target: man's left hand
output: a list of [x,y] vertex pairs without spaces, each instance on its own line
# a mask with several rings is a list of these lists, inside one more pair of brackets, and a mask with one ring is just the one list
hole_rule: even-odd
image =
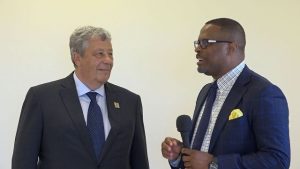
[[213,155],[210,154],[206,152],[203,152],[191,149],[185,148],[183,148],[181,152],[183,155],[182,159],[184,163],[185,169],[207,169],[209,168],[209,164],[211,163],[213,159]]

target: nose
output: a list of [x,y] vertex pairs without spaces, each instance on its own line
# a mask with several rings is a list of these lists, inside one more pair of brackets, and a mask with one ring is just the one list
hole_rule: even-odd
[[199,46],[193,50],[197,53],[196,57],[198,60],[198,54],[200,53],[201,49],[201,47]]
[[194,51],[197,52],[201,50],[202,49],[200,45],[196,46],[198,47],[195,47]]
[[106,56],[102,56],[102,58],[99,62],[98,65],[99,63],[98,67],[99,66],[98,68],[105,69],[111,69],[113,65],[113,58],[108,56],[109,55],[104,55]]
[[113,61],[113,55],[111,53],[107,52],[106,51],[103,57],[103,61],[106,63],[112,63]]
[[106,53],[107,54],[103,55],[99,64],[100,68],[105,69],[112,69],[113,65],[113,59],[112,55],[110,55]]

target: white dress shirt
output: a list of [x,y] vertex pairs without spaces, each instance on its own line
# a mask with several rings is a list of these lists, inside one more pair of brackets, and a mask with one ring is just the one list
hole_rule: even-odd
[[73,75],[75,82],[77,92],[79,99],[86,124],[87,124],[87,119],[88,109],[90,102],[90,98],[85,94],[91,91],[99,93],[98,94],[96,97],[97,102],[101,110],[103,118],[105,135],[105,139],[107,139],[107,137],[110,131],[111,127],[108,116],[108,112],[107,108],[105,90],[104,85],[103,85],[99,88],[95,90],[90,90],[84,83],[80,81],[76,75],[75,71],[73,74]]

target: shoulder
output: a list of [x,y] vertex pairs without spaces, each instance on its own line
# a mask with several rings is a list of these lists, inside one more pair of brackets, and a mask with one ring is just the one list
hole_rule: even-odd
[[109,82],[108,81],[105,85],[106,92],[118,94],[129,96],[134,97],[139,97],[139,95],[125,88],[114,84]]
[[70,86],[75,88],[75,84],[72,74],[64,78],[48,82],[44,83],[34,86],[32,86],[29,90],[29,91],[41,94],[44,93],[50,93],[55,91],[59,91],[61,89],[66,87],[70,87]]
[[283,92],[281,90],[278,86],[274,84],[266,78],[259,74],[249,69],[247,70],[250,75],[249,77],[250,77],[249,83],[247,84],[248,88],[248,93],[252,93],[254,96],[254,94],[258,97],[274,95],[279,95],[284,96]]

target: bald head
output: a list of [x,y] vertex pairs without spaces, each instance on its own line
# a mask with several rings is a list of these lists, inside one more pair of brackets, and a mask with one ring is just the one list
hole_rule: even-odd
[[220,27],[220,30],[226,38],[226,39],[236,43],[241,51],[244,52],[246,43],[245,33],[243,27],[236,21],[232,19],[226,18],[218,18],[209,21],[205,23],[205,25],[209,25],[210,24],[215,25]]

